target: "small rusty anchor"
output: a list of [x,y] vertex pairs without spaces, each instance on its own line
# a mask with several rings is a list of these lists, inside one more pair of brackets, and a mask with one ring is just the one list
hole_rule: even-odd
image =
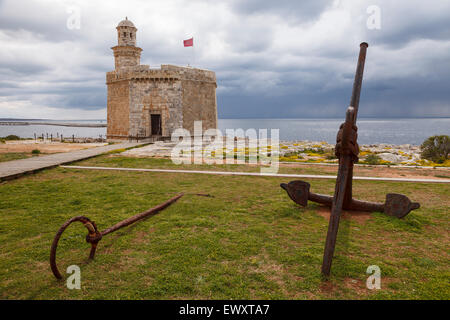
[[165,202],[146,211],[126,219],[101,232],[98,229],[95,222],[84,216],[80,216],[74,217],[66,221],[59,229],[55,236],[51,247],[50,262],[51,269],[54,275],[58,279],[63,279],[57,267],[56,260],[56,252],[59,240],[62,234],[71,223],[79,221],[89,230],[85,241],[91,244],[91,248],[89,256],[89,259],[94,259],[95,254],[98,242],[106,235],[157,213],[164,209],[176,201],[184,195],[182,192]]
[[357,131],[356,122],[362,82],[365,61],[368,44],[364,42],[360,44],[360,50],[356,72],[353,87],[350,105],[347,109],[345,122],[341,125],[337,135],[337,142],[335,148],[335,153],[339,160],[339,164],[334,196],[331,196],[310,192],[310,184],[306,182],[298,180],[289,182],[288,184],[282,183],[281,187],[286,190],[290,198],[296,203],[306,207],[308,200],[323,204],[331,207],[331,213],[324,252],[322,268],[322,274],[326,276],[330,275],[331,267],[337,236],[340,217],[343,209],[348,210],[366,211],[373,212],[384,212],[385,214],[399,218],[403,218],[412,210],[419,208],[420,204],[415,202],[411,202],[407,196],[401,194],[391,193],[387,194],[385,203],[381,203],[358,200],[352,198],[352,183],[354,163],[358,162],[359,147],[357,143]]

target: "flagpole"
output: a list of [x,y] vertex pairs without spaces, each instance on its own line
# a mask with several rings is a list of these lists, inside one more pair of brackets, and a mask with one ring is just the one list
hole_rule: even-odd
[[[183,41],[184,47],[192,47],[192,55],[191,57],[193,66],[195,63],[195,53],[193,41],[193,37],[190,37],[192,38]],[[188,67],[190,67],[190,64],[188,60]]]

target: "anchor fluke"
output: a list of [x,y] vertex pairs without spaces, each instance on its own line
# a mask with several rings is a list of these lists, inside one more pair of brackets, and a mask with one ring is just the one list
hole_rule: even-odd
[[399,218],[403,218],[412,210],[418,209],[420,206],[420,204],[416,202],[411,202],[409,198],[402,194],[392,193],[386,194],[386,199],[384,211],[387,215],[392,216]]
[[306,208],[309,195],[310,184],[306,182],[298,180],[296,180],[288,183],[288,184],[284,183],[280,184],[281,187],[285,190],[286,190],[290,198],[296,203]]

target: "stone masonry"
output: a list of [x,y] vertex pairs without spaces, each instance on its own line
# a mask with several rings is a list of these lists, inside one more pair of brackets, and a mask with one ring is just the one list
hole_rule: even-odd
[[148,65],[140,65],[141,48],[136,47],[136,29],[133,23],[126,18],[117,25],[118,45],[112,48],[115,59],[115,70],[106,74],[106,83],[108,88],[107,101],[107,135],[108,141],[124,140],[137,137],[141,139],[170,137],[173,131],[178,128],[185,128],[193,134],[194,121],[203,120],[203,130],[217,128],[216,78],[214,71],[171,65],[162,65],[158,68],[152,68]]

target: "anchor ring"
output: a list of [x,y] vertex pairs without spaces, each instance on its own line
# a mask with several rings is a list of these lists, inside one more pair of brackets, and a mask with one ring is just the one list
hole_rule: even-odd
[[88,218],[84,216],[76,216],[66,221],[60,228],[54,237],[53,242],[51,248],[50,257],[50,261],[51,269],[54,275],[58,279],[62,279],[62,276],[59,271],[57,267],[56,260],[56,252],[59,240],[62,234],[71,223],[78,221],[82,223],[88,230],[88,234],[86,237],[86,241],[91,244],[91,248],[90,252],[89,259],[93,259],[96,251],[97,244],[102,238],[102,233],[98,231],[96,224]]

